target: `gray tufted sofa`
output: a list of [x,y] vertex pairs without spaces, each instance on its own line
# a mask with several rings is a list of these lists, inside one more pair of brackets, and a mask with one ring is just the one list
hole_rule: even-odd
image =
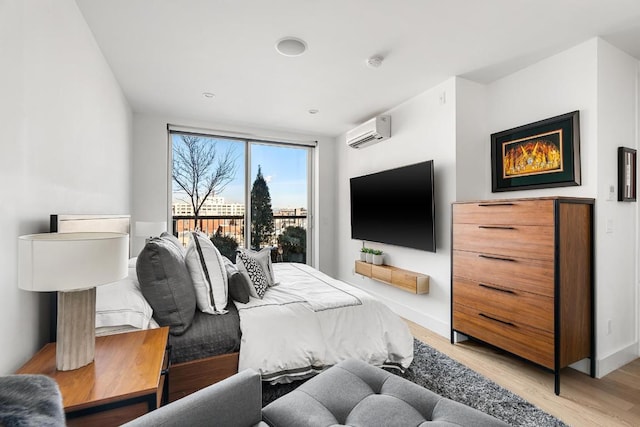
[[[260,375],[252,370],[247,370],[153,411],[126,424],[127,427],[192,426],[240,427],[261,426],[329,427],[346,426],[362,427],[423,426],[507,426],[503,422],[476,410],[438,395],[390,373],[355,360],[348,360],[338,364],[306,382],[293,391],[262,408],[262,387]],[[45,376],[13,375],[0,378],[0,425],[13,426],[64,427],[64,416],[59,388],[53,380]]]
[[291,427],[338,426],[371,427],[382,426],[507,426],[507,424],[479,411],[443,397],[390,373],[357,360],[348,360],[338,364],[304,383],[295,390],[271,403],[261,410],[261,384],[259,374],[251,370],[247,370],[147,414],[125,425],[129,427],[164,426],[197,426],[238,427],[261,426]]

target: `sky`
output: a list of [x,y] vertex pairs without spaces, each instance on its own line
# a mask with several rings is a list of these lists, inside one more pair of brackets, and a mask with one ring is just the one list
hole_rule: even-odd
[[[303,148],[286,147],[257,143],[252,143],[251,148],[251,184],[255,180],[259,165],[269,188],[273,208],[307,208],[307,150]],[[233,203],[244,203],[244,165],[245,143],[241,141],[216,138],[210,138],[216,141],[218,151],[224,153],[230,147],[237,157],[237,168],[235,177],[226,187],[222,193],[216,195],[224,197],[226,202]],[[173,141],[180,141],[180,136],[175,134],[171,136]],[[174,192],[174,198],[178,198]]]

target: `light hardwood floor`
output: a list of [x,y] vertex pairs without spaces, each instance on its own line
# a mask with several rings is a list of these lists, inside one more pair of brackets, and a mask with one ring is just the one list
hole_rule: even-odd
[[483,375],[572,426],[640,426],[640,358],[601,379],[595,379],[568,367],[561,371],[561,392],[559,396],[554,395],[553,374],[522,360],[483,345],[468,341],[451,345],[450,340],[407,320],[412,333],[416,338]]

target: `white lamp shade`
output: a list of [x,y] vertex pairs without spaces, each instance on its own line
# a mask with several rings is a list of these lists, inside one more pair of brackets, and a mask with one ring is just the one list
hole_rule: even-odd
[[137,221],[135,224],[135,235],[141,237],[145,237],[158,236],[167,229],[167,222],[157,222]]
[[32,291],[69,291],[90,288],[120,280],[128,275],[128,235],[120,233],[82,233],[49,233],[20,236],[18,251],[18,284],[21,289]]

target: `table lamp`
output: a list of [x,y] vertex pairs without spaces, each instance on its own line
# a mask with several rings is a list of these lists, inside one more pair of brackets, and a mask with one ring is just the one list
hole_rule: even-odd
[[138,237],[145,237],[145,243],[147,243],[151,237],[158,236],[167,229],[167,222],[156,222],[140,221],[136,221],[135,226],[135,235]]
[[96,287],[125,278],[128,273],[128,256],[129,250],[128,235],[120,233],[49,233],[20,236],[18,240],[18,286],[24,290],[44,292],[58,291],[56,361],[56,369],[64,371],[76,369],[91,363],[94,358],[95,345]]

